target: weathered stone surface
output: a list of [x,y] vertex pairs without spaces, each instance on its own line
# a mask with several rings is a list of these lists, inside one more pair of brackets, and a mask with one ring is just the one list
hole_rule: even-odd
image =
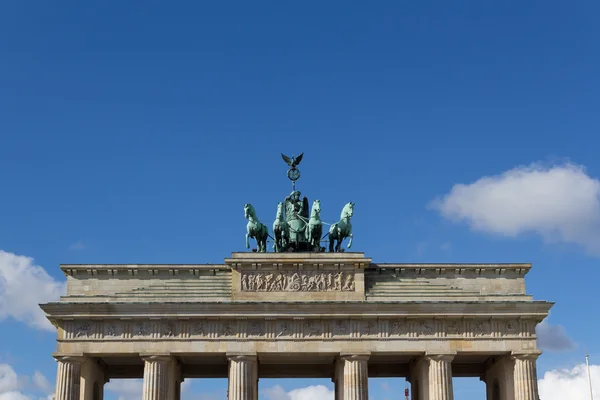
[[[88,400],[94,392],[91,385],[113,377],[144,377],[144,399],[178,399],[179,384],[185,376],[230,377],[230,399],[257,399],[257,376],[276,376],[284,371],[296,371],[304,376],[333,377],[336,384],[336,399],[367,399],[366,380],[370,371],[378,376],[407,376],[420,398],[452,400],[451,376],[454,366],[461,375],[480,376],[488,383],[488,395],[496,390],[506,399],[533,400],[537,395],[534,357],[537,353],[535,326],[547,316],[552,303],[536,301],[526,294],[524,278],[531,266],[527,264],[375,264],[361,253],[235,253],[221,265],[93,265],[61,266],[67,277],[67,294],[59,302],[41,305],[58,330],[58,356],[57,399]],[[67,360],[85,360],[83,369]]]
[[57,356],[57,375],[55,396],[55,400],[80,400],[80,381],[81,365],[84,361],[83,357],[61,356]]

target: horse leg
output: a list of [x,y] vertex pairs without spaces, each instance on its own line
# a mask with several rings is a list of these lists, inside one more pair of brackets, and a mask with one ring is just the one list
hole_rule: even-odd
[[353,239],[353,236],[351,232],[349,234],[348,232],[349,239],[350,237],[348,245],[348,246],[346,247],[351,248]]
[[245,238],[246,242],[246,248],[250,248],[249,241],[249,237],[250,233],[248,231]]

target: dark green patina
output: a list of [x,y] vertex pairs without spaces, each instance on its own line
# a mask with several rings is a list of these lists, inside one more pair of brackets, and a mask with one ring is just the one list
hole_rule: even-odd
[[[267,238],[271,237],[273,241],[273,251],[278,252],[325,252],[325,247],[321,246],[321,242],[329,240],[329,252],[342,252],[341,244],[345,238],[349,238],[348,248],[351,248],[353,239],[351,220],[355,203],[349,202],[343,207],[339,221],[331,224],[321,221],[321,211],[320,200],[314,200],[309,213],[309,202],[306,196],[301,197],[301,192],[296,190],[296,182],[300,176],[300,172],[297,167],[303,159],[303,153],[296,157],[291,157],[281,154],[283,159],[289,167],[286,175],[292,182],[292,192],[281,202],[277,206],[276,218],[273,224],[273,238],[269,235],[267,226],[259,221],[254,208],[251,204],[244,204],[245,218],[248,219],[246,238],[246,248],[250,248],[249,238],[255,238],[257,245],[256,252],[267,252]],[[323,236],[323,224],[330,225],[329,231]]]

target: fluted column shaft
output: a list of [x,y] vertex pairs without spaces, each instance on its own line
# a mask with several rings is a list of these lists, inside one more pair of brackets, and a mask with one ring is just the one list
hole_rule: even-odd
[[57,376],[55,396],[55,400],[80,400],[80,378],[82,358],[76,357],[57,357],[58,366],[57,371]]
[[228,356],[229,362],[228,400],[258,400],[258,366],[257,357],[252,355],[234,355]]
[[453,355],[433,355],[425,357],[429,360],[429,370],[428,374],[429,388],[429,400],[453,400],[452,370],[451,363],[454,357]]
[[368,400],[368,355],[342,355],[340,358],[343,363],[343,381],[342,400]]
[[143,391],[142,398],[144,400],[168,400],[168,388],[169,384],[168,375],[168,369],[171,358],[167,356],[150,356],[146,357],[143,357],[144,361]]
[[514,378],[515,400],[538,400],[537,372],[536,371],[536,360],[539,354],[521,354],[517,355],[513,355],[514,365]]

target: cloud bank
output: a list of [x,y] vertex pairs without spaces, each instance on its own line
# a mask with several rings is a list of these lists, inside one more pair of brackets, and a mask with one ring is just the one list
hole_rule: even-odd
[[[544,375],[538,382],[539,392],[539,398],[545,400],[583,399],[589,399],[589,385],[587,375],[586,364],[580,364],[571,369],[564,369],[548,371]],[[595,398],[600,394],[600,365],[590,365],[590,372],[593,390]]]
[[537,234],[549,242],[560,242],[578,245],[591,255],[600,256],[600,181],[587,175],[583,167],[569,163],[550,167],[545,167],[539,164],[518,167],[495,176],[483,177],[472,183],[454,185],[449,193],[433,201],[430,205],[444,217],[453,221],[467,223],[473,230],[511,237],[529,233]]
[[547,318],[536,326],[537,344],[541,350],[558,352],[569,351],[576,349],[577,345],[567,334],[565,328],[561,325],[552,325],[547,322]]
[[25,323],[34,328],[55,332],[55,329],[45,317],[43,311],[39,308],[38,304],[57,300],[62,295],[66,292],[66,283],[57,281],[46,272],[42,267],[35,265],[32,258],[18,255],[0,250],[0,321],[9,318]]
[[264,396],[265,400],[334,400],[334,392],[323,385],[319,385],[309,386],[304,388],[294,389],[288,392],[286,392],[281,386],[277,385],[273,387],[263,390],[262,393]]
[[29,377],[19,377],[10,364],[0,364],[0,400],[41,400],[52,399],[54,388],[45,377],[44,375],[37,371],[36,370],[32,379],[33,385],[28,392],[43,392],[43,397],[24,393],[25,386],[28,386],[23,383],[29,381]]

